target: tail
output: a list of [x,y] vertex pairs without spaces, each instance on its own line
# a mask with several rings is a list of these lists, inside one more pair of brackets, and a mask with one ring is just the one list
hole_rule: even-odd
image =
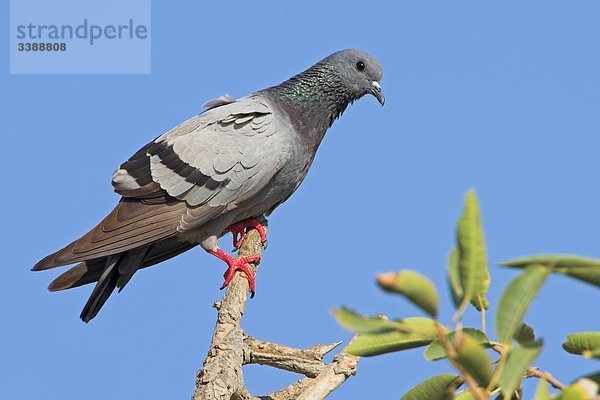
[[134,250],[109,256],[106,259],[104,270],[99,278],[97,283],[92,292],[79,317],[86,323],[96,316],[116,287],[121,291],[134,274],[140,267],[150,247],[151,246],[145,246]]
[[[45,270],[76,263],[80,263],[57,278],[49,287],[51,291],[64,289],[98,281],[90,297],[82,312],[81,317],[86,323],[96,315],[116,287],[122,289],[138,269],[172,257],[194,246],[190,243],[177,241],[177,230],[181,221],[187,210],[186,202],[177,200],[159,188],[152,193],[144,193],[144,198],[130,197],[123,197],[112,211],[97,225],[87,233],[62,249],[44,258],[33,267],[33,271]],[[155,183],[152,188],[156,189]]]
[[125,287],[135,273],[139,269],[151,266],[173,257],[194,247],[197,244],[179,241],[174,238],[170,238],[152,244],[139,247],[134,249],[100,258],[83,261],[56,278],[47,288],[51,291],[60,291],[91,283],[97,282],[90,296],[81,313],[80,318],[86,323],[95,317],[113,292],[117,287],[119,292]]

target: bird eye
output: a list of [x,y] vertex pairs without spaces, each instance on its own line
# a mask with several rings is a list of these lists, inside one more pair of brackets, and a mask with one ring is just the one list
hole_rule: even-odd
[[356,65],[357,70],[362,71],[365,69],[365,65],[363,61],[358,61]]

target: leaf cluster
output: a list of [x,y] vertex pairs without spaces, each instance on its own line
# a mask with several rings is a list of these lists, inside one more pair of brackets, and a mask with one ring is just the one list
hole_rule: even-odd
[[[457,224],[455,245],[449,255],[447,265],[447,281],[456,311],[450,324],[444,325],[438,320],[439,302],[438,292],[432,281],[416,271],[404,270],[377,275],[377,282],[384,291],[403,296],[423,311],[428,317],[411,317],[392,320],[385,316],[362,316],[346,308],[335,310],[334,314],[339,323],[357,334],[343,351],[360,356],[370,356],[424,347],[424,358],[429,361],[447,360],[456,372],[434,376],[418,384],[403,396],[401,400],[485,399],[492,398],[508,400],[524,398],[521,385],[524,379],[533,377],[540,378],[540,383],[533,398],[537,400],[558,399],[590,400],[599,398],[600,371],[579,379],[566,387],[549,374],[538,370],[532,365],[543,349],[543,340],[536,338],[534,328],[522,321],[530,305],[550,274],[561,274],[600,287],[600,260],[571,255],[547,254],[521,257],[499,265],[520,270],[520,274],[509,283],[498,301],[495,319],[495,338],[491,338],[486,331],[485,314],[490,304],[486,296],[491,281],[479,205],[475,191],[466,193],[464,209]],[[600,332],[582,332],[569,335],[562,346],[567,352],[589,358],[600,358]],[[481,314],[481,327],[462,327],[462,315],[470,306]],[[550,394],[548,384],[557,389],[558,393]]]

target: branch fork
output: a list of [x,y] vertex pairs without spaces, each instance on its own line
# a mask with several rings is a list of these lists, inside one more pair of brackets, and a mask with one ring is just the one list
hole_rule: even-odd
[[[248,281],[243,274],[236,272],[221,302],[215,302],[214,306],[218,311],[217,321],[208,354],[201,369],[197,373],[193,400],[310,400],[321,400],[338,387],[349,377],[355,374],[359,358],[345,353],[338,354],[330,364],[324,364],[323,357],[341,344],[340,342],[327,345],[319,344],[307,349],[300,349],[257,339],[244,332],[240,326],[246,303],[249,286]],[[283,389],[257,398],[248,392],[244,382],[242,366],[247,364],[260,364],[304,375],[306,377]],[[251,265],[251,270],[255,274],[262,255],[262,244],[261,235],[253,228],[245,236],[238,252],[238,259],[255,255],[259,256],[259,261]]]

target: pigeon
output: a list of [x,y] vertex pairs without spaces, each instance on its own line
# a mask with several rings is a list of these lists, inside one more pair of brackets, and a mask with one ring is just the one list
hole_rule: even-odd
[[206,110],[161,135],[143,147],[121,165],[112,176],[113,189],[121,198],[115,208],[96,226],[82,237],[38,262],[31,270],[38,271],[78,263],[53,281],[47,288],[51,291],[59,291],[97,282],[79,317],[86,323],[96,316],[116,287],[120,292],[139,269],[151,266],[176,256],[198,245],[227,264],[223,288],[227,286],[237,270],[243,272],[247,277],[251,294],[255,291],[254,277],[249,265],[259,257],[234,258],[219,247],[218,239],[229,232],[233,234],[235,248],[240,245],[248,228],[256,228],[266,246],[266,219],[275,209],[292,195],[305,178],[326,131],[351,103],[367,94],[373,95],[383,107],[385,100],[381,87],[382,67],[377,60],[363,51],[351,49],[333,53],[306,70],[279,84],[238,99],[222,96],[205,104]]

